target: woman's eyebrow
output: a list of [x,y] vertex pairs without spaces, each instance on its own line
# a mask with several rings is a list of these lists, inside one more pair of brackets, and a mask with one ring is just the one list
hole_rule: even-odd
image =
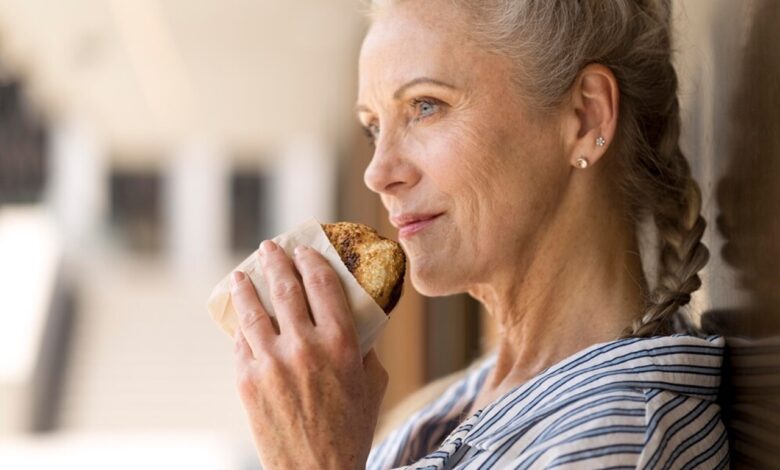
[[455,89],[456,87],[452,85],[442,81],[436,79],[425,77],[418,77],[406,83],[398,88],[393,95],[393,99],[399,99],[402,95],[407,89],[419,84],[430,84],[447,88],[451,89]]
[[[429,84],[455,90],[456,88],[454,85],[435,79],[427,77],[420,77],[413,79],[402,85],[393,93],[393,98],[397,100],[401,97],[406,90],[414,86],[421,84]],[[367,106],[357,103],[354,109],[356,113],[363,112],[370,112],[370,110]]]

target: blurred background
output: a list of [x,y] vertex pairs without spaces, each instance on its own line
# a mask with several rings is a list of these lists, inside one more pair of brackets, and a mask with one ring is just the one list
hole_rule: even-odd
[[[351,112],[356,96],[357,53],[367,25],[359,0],[302,0],[283,2],[247,0],[0,0],[0,468],[131,468],[248,469],[256,467],[248,430],[234,387],[231,342],[210,320],[204,305],[213,285],[265,238],[282,232],[313,216],[323,221],[350,220],[370,224],[387,236],[395,236],[377,197],[364,188],[361,175],[372,153]],[[736,462],[755,469],[777,465],[780,381],[780,106],[780,3],[775,0],[676,0],[674,16],[686,152],[703,189],[712,260],[704,273],[704,288],[696,294],[692,310],[708,330],[728,336],[731,353],[723,400]],[[480,306],[466,296],[424,299],[409,286],[377,348],[392,377],[384,405],[387,411],[423,385],[463,367],[491,348],[495,332]]]

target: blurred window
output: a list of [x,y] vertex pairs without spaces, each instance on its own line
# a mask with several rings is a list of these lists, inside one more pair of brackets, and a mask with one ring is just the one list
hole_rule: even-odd
[[259,171],[235,170],[231,178],[231,249],[237,254],[245,254],[255,249],[264,238],[270,237],[270,212],[268,178]]
[[20,84],[11,80],[4,81],[0,77],[0,203],[20,203],[39,202],[42,196],[45,182],[45,133],[43,127],[26,105]]
[[160,251],[163,238],[161,217],[162,209],[163,179],[159,174],[151,171],[145,172],[130,172],[114,170],[110,176],[111,212],[111,227],[116,233],[116,237],[131,250],[148,253],[156,253]]

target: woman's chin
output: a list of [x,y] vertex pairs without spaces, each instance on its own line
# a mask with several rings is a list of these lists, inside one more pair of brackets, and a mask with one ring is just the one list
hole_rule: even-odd
[[415,290],[424,296],[433,297],[452,295],[463,291],[457,288],[456,283],[452,283],[452,279],[445,279],[434,274],[442,274],[434,271],[421,271],[412,267],[410,270],[410,280]]

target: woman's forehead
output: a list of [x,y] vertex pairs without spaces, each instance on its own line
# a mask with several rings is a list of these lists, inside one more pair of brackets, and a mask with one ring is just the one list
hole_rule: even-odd
[[438,21],[402,14],[396,14],[388,13],[378,19],[372,24],[363,42],[361,49],[361,62],[383,56],[394,57],[400,59],[404,57],[411,58],[417,57],[433,59],[447,54],[470,53],[470,48],[466,47],[465,33],[450,25],[446,25],[443,21]]
[[481,73],[485,73],[491,67],[489,55],[470,44],[465,38],[466,34],[449,24],[445,24],[445,18],[438,21],[401,13],[397,14],[390,12],[380,17],[374,22],[365,39],[361,50],[359,66],[359,85],[360,89],[375,88],[393,88],[420,77],[425,77],[449,83],[456,86],[465,86]]

